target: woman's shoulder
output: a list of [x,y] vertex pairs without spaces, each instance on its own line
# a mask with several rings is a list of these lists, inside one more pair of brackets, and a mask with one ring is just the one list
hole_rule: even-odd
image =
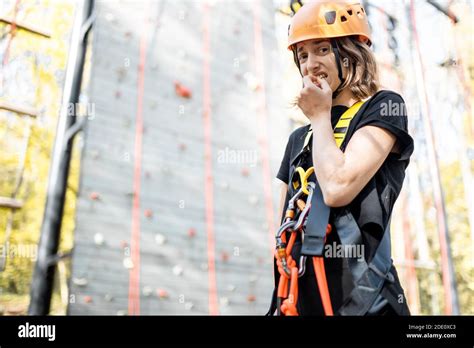
[[386,122],[387,121],[406,122],[399,119],[406,119],[407,115],[407,110],[405,102],[402,96],[398,93],[394,91],[390,90],[380,90],[367,100],[366,101],[364,111],[364,115],[363,119],[372,118],[376,118],[378,119],[382,116],[401,116],[396,119],[394,118],[390,119],[384,118]]
[[400,102],[404,102],[403,98],[399,93],[392,90],[387,89],[383,89],[378,91],[367,100],[372,104],[373,103],[379,103],[383,101],[387,101],[390,100]]
[[290,141],[292,141],[294,143],[298,143],[303,142],[310,128],[310,124],[306,124],[308,125],[301,126],[295,129],[290,135]]

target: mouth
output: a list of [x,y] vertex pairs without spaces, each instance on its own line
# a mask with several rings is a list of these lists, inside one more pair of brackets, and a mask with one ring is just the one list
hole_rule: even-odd
[[327,80],[328,76],[326,73],[320,73],[316,75],[311,75],[311,81],[312,79],[313,83],[317,84],[318,83],[316,79],[317,76],[320,80],[321,79]]
[[320,79],[327,79],[328,75],[327,77],[327,74],[323,73],[321,73],[317,75]]

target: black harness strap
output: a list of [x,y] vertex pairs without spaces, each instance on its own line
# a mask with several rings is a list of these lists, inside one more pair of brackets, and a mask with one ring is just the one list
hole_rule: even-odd
[[322,256],[324,247],[327,226],[330,214],[330,208],[325,204],[322,192],[319,184],[316,180],[315,184],[316,184],[311,201],[311,208],[307,219],[304,237],[304,240],[301,251],[301,255],[312,256]]
[[340,83],[336,90],[333,93],[332,99],[333,98],[334,99],[339,95],[341,91],[340,88],[344,82],[340,56],[339,49],[337,42],[337,40],[333,39],[330,40],[332,46],[338,71],[338,77],[340,81]]
[[[395,278],[390,272],[392,265],[390,249],[390,222],[389,220],[382,239],[370,263],[367,263],[364,257],[360,258],[347,258],[350,271],[352,275],[355,286],[350,295],[339,310],[339,315],[365,315],[370,309],[379,295],[386,280],[393,284]],[[334,225],[343,246],[362,245],[362,237],[360,229],[354,218],[350,212],[346,210],[345,214],[335,219]]]

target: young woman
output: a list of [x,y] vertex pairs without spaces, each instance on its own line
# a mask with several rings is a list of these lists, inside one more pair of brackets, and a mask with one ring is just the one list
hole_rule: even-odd
[[[289,201],[297,191],[297,166],[306,170],[314,165],[314,174],[307,180],[315,182],[320,194],[319,202],[316,193],[312,198],[305,234],[299,233],[290,254],[301,272],[298,282],[296,310],[301,315],[409,315],[408,305],[390,256],[390,218],[394,204],[400,192],[413,147],[413,141],[407,131],[407,116],[402,97],[393,91],[380,90],[377,80],[377,65],[370,47],[369,27],[365,10],[360,4],[344,1],[315,1],[306,4],[293,16],[289,30],[289,48],[293,51],[296,64],[302,76],[303,86],[296,103],[309,120],[309,124],[294,131],[290,136],[277,177],[282,181],[281,208],[284,215]],[[279,270],[275,262],[275,289],[269,314],[282,314],[282,302],[288,294],[276,296],[282,267],[280,259]],[[331,310],[327,310],[320,284],[321,273],[315,272],[314,256],[322,256]],[[324,245],[318,245],[318,240],[309,235],[308,229],[316,229],[315,224],[331,224],[331,232],[325,236]],[[350,250],[360,251],[361,255],[341,255],[337,249],[344,246],[358,246]],[[286,230],[287,241],[292,230]],[[305,260],[299,258],[303,255],[309,256]],[[324,206],[329,213],[324,215]]]

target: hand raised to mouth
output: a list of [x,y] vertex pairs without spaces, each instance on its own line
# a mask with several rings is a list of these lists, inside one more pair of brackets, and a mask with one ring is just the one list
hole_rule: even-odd
[[310,120],[323,114],[329,115],[330,118],[330,112],[332,104],[332,90],[326,80],[327,79],[317,76],[310,76],[308,75],[303,77],[303,87],[298,98],[298,105],[303,112]]

